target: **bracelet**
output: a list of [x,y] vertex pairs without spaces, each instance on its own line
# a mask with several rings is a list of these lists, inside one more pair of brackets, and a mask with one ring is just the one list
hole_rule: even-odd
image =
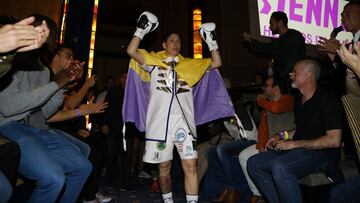
[[289,139],[289,135],[287,131],[283,131],[285,132],[280,132],[279,135],[280,139],[283,140],[288,140]]
[[79,108],[75,109],[76,116],[78,117],[82,116]]

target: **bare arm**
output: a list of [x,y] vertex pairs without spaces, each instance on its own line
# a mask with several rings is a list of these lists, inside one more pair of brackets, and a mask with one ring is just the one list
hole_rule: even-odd
[[220,54],[218,50],[219,49],[211,51],[211,61],[210,68],[218,68],[222,66],[222,62]]
[[127,52],[129,56],[140,64],[143,65],[145,62],[145,60],[141,53],[137,50],[141,41],[139,37],[134,36],[130,42],[127,48]]
[[90,114],[96,113],[100,113],[104,112],[104,109],[107,108],[107,102],[102,102],[94,103],[93,101],[94,99],[92,98],[90,102],[87,104],[82,105],[77,109],[72,110],[68,110],[62,109],[64,110],[59,111],[47,120],[48,123],[57,122],[68,120],[74,118],[78,116],[84,116]]
[[341,140],[342,130],[340,129],[334,129],[330,130],[327,130],[325,135],[315,139],[307,140],[284,140],[277,142],[276,146],[275,147],[276,150],[287,150],[296,148],[317,149],[336,148],[341,146]]
[[66,108],[69,109],[73,109],[77,107],[81,102],[84,98],[88,92],[89,89],[95,85],[96,81],[96,77],[94,76],[91,77],[86,79],[85,83],[84,84],[78,92],[77,92],[73,95],[69,96],[66,98],[64,103]]

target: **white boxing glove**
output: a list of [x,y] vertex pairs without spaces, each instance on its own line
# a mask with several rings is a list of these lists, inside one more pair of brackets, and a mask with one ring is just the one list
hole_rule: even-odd
[[209,48],[210,52],[214,50],[218,49],[218,45],[216,39],[215,29],[216,27],[215,23],[209,22],[210,23],[205,23],[200,26],[200,33],[203,39],[207,44]]
[[139,17],[137,21],[137,25],[136,26],[137,28],[134,34],[134,36],[136,36],[140,38],[142,40],[145,34],[146,34],[156,29],[159,23],[158,22],[158,18],[153,14],[147,11],[144,11]]

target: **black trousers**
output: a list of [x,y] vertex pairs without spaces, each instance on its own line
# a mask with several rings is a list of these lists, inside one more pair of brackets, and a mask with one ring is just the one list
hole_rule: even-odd
[[132,172],[131,174],[132,164],[133,151],[134,139],[134,135],[137,131],[135,125],[132,123],[126,123],[126,133],[125,137],[126,143],[126,151],[124,150],[123,145],[123,136],[121,130],[114,131],[111,129],[109,129],[110,133],[107,139],[107,153],[106,160],[107,176],[108,184],[111,185],[116,186],[120,183],[120,187],[127,189],[131,189],[133,185]]
[[86,142],[90,146],[91,150],[89,156],[89,160],[92,164],[93,165],[93,169],[88,179],[83,188],[81,197],[82,196],[86,201],[91,201],[95,199],[96,198],[96,194],[99,190],[100,186],[100,182],[102,170],[103,169],[106,157],[106,135],[96,134],[97,135],[92,135],[88,138]]

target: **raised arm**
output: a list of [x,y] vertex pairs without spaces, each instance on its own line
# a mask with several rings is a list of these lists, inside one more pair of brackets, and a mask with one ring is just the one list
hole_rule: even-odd
[[157,17],[153,14],[147,11],[144,11],[140,16],[137,21],[136,30],[132,39],[129,44],[127,48],[127,52],[131,58],[132,58],[136,61],[141,65],[145,63],[145,60],[141,53],[137,50],[141,41],[146,34],[156,29],[159,23]]
[[73,109],[77,107],[81,102],[87,94],[90,88],[94,86],[96,82],[96,76],[92,76],[89,78],[87,78],[85,82],[78,92],[77,92],[73,95],[69,96],[65,99],[64,104],[67,109]]
[[256,52],[271,54],[275,55],[276,54],[277,44],[276,40],[271,40],[271,42],[263,42],[253,39],[251,35],[249,33],[245,32],[242,35],[243,40],[248,43],[249,43],[251,50],[255,51]]
[[141,41],[140,37],[134,36],[130,42],[127,48],[127,52],[129,56],[140,64],[144,64],[145,62],[145,60],[141,53],[137,50]]
[[220,54],[218,50],[218,45],[216,39],[215,29],[216,27],[215,23],[209,22],[210,23],[205,23],[200,26],[200,31],[199,31],[201,35],[203,40],[206,42],[211,53],[211,61],[210,68],[218,68],[222,66],[222,62]]

